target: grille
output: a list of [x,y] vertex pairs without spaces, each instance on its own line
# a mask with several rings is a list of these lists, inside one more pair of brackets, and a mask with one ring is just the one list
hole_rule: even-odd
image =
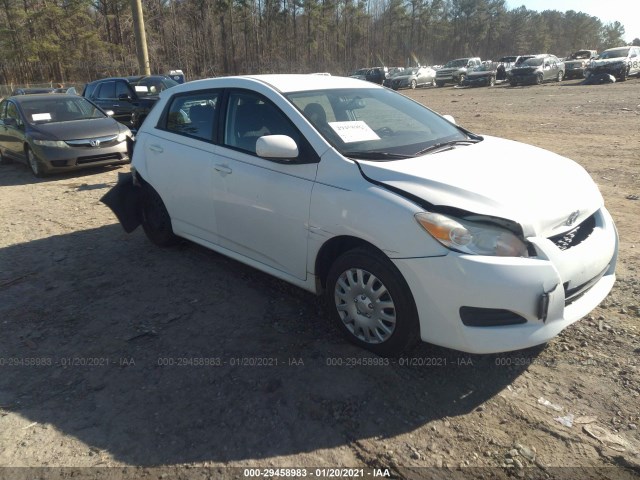
[[89,163],[105,161],[109,160],[113,160],[117,161],[122,160],[121,154],[117,153],[108,154],[89,156],[82,157],[78,158],[77,164],[85,164]]
[[590,280],[579,286],[569,289],[567,281],[563,286],[565,291],[565,306],[567,306],[574,302],[580,298],[585,294],[602,278],[609,269],[610,265],[606,265],[608,266],[597,275]]
[[588,218],[571,231],[548,238],[562,251],[563,251],[578,245],[584,241],[593,233],[596,224],[595,219],[595,214]]

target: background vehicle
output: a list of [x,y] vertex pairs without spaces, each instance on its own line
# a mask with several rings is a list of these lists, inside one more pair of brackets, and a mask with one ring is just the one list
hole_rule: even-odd
[[585,70],[590,61],[597,56],[597,50],[580,50],[570,55],[564,62],[565,64],[565,78],[569,79],[576,78],[584,78]]
[[21,87],[13,90],[11,96],[20,95],[41,94],[48,93],[54,93],[55,89],[53,88],[37,88]]
[[481,65],[481,60],[478,56],[471,58],[464,58],[452,60],[448,62],[440,69],[436,73],[436,83],[438,87],[441,87],[448,83],[461,84],[466,77],[468,69],[476,67]]
[[365,79],[370,82],[375,83],[379,85],[382,85],[388,74],[388,70],[387,67],[375,67],[368,70],[365,75]]
[[132,177],[116,186],[114,196],[138,190],[142,215],[134,218],[154,243],[166,247],[182,236],[317,294],[324,294],[337,324],[351,341],[382,355],[399,354],[417,338],[476,354],[512,350],[545,342],[595,307],[613,287],[618,242],[615,227],[595,183],[581,166],[554,153],[507,140],[473,134],[405,96],[365,82],[337,77],[267,75],[211,79],[184,85],[164,95],[137,136]]
[[404,88],[409,88],[413,89],[424,86],[435,86],[435,81],[436,71],[429,67],[424,66],[420,67],[408,68],[389,79],[388,86],[393,89],[396,90]]
[[635,75],[640,75],[640,47],[634,46],[622,47],[609,49],[604,51],[595,59],[590,62],[585,71],[585,78],[595,74],[609,74],[614,76],[620,81],[625,81],[628,76]]
[[540,84],[545,81],[554,80],[560,82],[564,77],[564,63],[553,55],[545,54],[541,54],[530,58],[525,59],[512,68],[509,78],[510,84],[514,86],[521,84]]
[[28,164],[36,178],[48,174],[95,166],[119,164],[129,162],[126,139],[132,135],[129,129],[108,116],[99,108],[83,97],[65,94],[53,95],[36,95],[14,96],[0,102],[0,156],[3,161],[15,160]]
[[494,86],[496,81],[498,63],[488,62],[468,70],[466,78],[461,83],[462,86]]
[[498,65],[496,69],[496,80],[508,80],[508,76],[511,70],[520,57],[521,56],[514,55],[510,56],[506,56],[502,57],[497,61]]
[[86,85],[82,95],[106,111],[110,110],[114,112],[113,118],[135,131],[139,128],[151,109],[157,103],[159,92],[179,84],[167,76],[151,76],[117,77],[97,80]]

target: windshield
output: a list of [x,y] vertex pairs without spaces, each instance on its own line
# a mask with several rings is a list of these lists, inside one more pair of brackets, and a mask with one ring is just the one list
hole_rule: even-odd
[[587,51],[580,51],[571,55],[570,59],[578,60],[581,59],[587,59],[591,58],[591,52]]
[[543,58],[529,58],[522,63],[523,66],[538,66],[542,65],[543,61]]
[[608,59],[613,58],[626,57],[628,56],[629,48],[618,48],[620,49],[608,50],[602,53],[599,57],[601,59]]
[[26,121],[31,124],[56,123],[70,121],[103,118],[107,117],[101,110],[83,97],[78,97],[62,98],[56,95],[49,97],[24,100],[21,105]]
[[172,79],[160,77],[146,77],[136,82],[131,82],[131,84],[135,90],[138,96],[156,96],[162,91],[177,85],[179,84]]
[[504,63],[511,63],[516,61],[517,57],[518,56],[508,56],[506,57],[502,57],[499,61],[499,62]]
[[365,69],[367,68],[363,69],[360,69],[354,72],[352,75],[360,75],[365,76],[369,69]]
[[457,59],[459,60],[454,60],[450,61],[446,64],[445,64],[444,68],[454,68],[463,67],[467,65],[468,61],[467,59]]
[[421,155],[422,151],[443,143],[455,141],[475,141],[462,130],[422,105],[389,89],[377,89],[344,89],[298,92],[287,94],[288,100],[295,105],[326,139],[343,155],[374,160],[391,160]]
[[472,71],[477,72],[484,72],[491,71],[495,70],[495,66],[492,64],[484,64],[473,68]]

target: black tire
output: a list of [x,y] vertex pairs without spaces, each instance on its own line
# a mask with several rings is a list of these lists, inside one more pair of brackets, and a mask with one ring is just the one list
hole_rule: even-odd
[[459,85],[463,85],[463,84],[466,79],[466,75],[460,75],[458,79],[458,83]]
[[325,298],[330,312],[349,341],[363,348],[382,356],[398,356],[419,340],[419,324],[416,306],[409,288],[401,273],[385,255],[373,249],[367,248],[356,248],[341,255],[332,265],[327,275]]
[[489,86],[491,87],[495,86],[496,81],[495,77],[490,77],[489,82]]
[[2,164],[3,165],[12,163],[12,160],[3,154],[1,150],[0,151],[0,164]]
[[45,176],[45,173],[43,169],[42,165],[40,161],[31,149],[27,145],[25,148],[25,156],[27,160],[28,165],[33,175],[37,178],[41,178]]
[[543,75],[539,73],[539,74],[536,75],[535,83],[538,85],[542,84],[544,80]]
[[417,83],[415,79],[412,79],[410,83],[410,87],[411,89],[415,89],[417,85]]
[[628,70],[625,68],[623,68],[620,73],[619,78],[618,80],[623,82],[626,81],[628,74]]
[[563,76],[564,76],[562,71],[559,71],[556,79],[557,82],[562,82],[563,78]]
[[142,186],[141,207],[141,222],[145,233],[151,242],[161,247],[168,247],[178,243],[179,239],[173,232],[171,223],[171,219],[165,206],[159,194],[150,185],[146,184]]
[[519,84],[515,81],[510,81],[510,86],[514,87],[518,85]]

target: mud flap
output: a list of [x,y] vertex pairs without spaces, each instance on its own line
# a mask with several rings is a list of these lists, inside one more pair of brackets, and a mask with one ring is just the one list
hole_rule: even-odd
[[125,232],[130,233],[136,229],[141,223],[140,203],[141,189],[133,183],[133,173],[118,173],[118,183],[103,196],[100,201],[109,207],[114,213],[120,222]]

